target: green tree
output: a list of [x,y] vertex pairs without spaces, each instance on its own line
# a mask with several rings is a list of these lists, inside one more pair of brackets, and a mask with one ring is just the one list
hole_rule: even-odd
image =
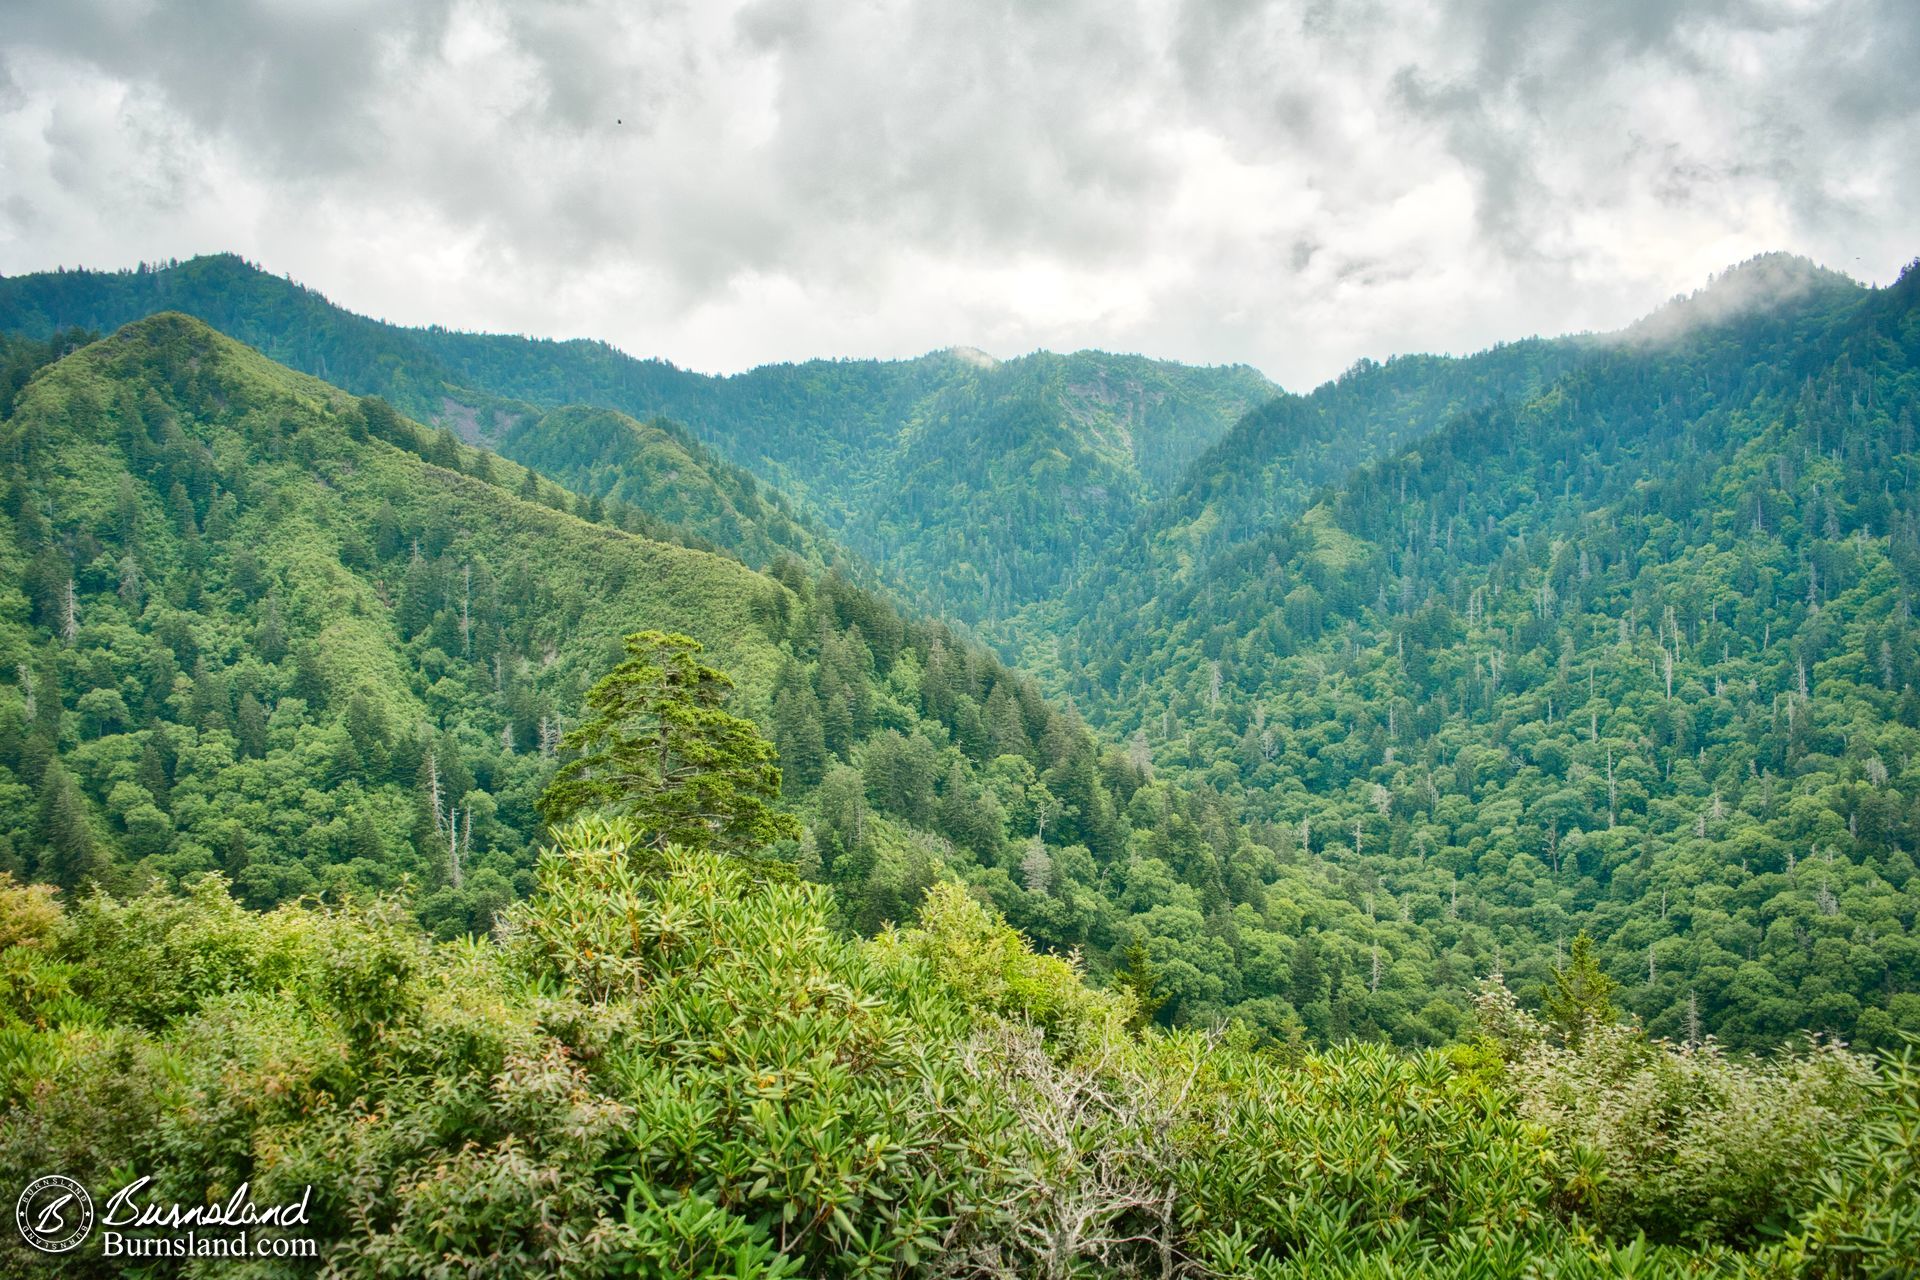
[[47,770],[42,782],[37,836],[42,847],[37,870],[40,875],[71,891],[93,879],[106,869],[107,860],[94,835],[87,818],[85,801],[65,768],[56,760]]
[[1558,968],[1543,1000],[1543,1015],[1568,1044],[1577,1044],[1589,1026],[1612,1024],[1618,1017],[1612,996],[1618,985],[1600,969],[1593,939],[1583,930],[1572,942],[1567,962]]
[[1150,958],[1144,939],[1136,935],[1125,949],[1122,965],[1115,971],[1113,985],[1116,990],[1128,993],[1134,998],[1129,1024],[1134,1030],[1141,1030],[1152,1023],[1157,1013],[1167,1002],[1168,996],[1159,992],[1160,975]]
[[243,693],[239,701],[236,714],[236,735],[242,755],[262,759],[268,752],[268,716],[265,708],[252,693]]
[[587,721],[564,736],[561,746],[581,754],[562,766],[540,799],[540,813],[551,825],[582,813],[604,809],[636,820],[655,849],[670,844],[742,854],[781,838],[798,838],[799,824],[773,808],[781,783],[775,750],[751,722],[721,709],[732,686],[728,676],[697,661],[703,646],[683,634],[646,631],[625,637],[626,659],[591,689],[586,698]]
[[814,787],[824,775],[828,756],[818,701],[803,678],[796,677],[791,683],[776,694],[774,709],[775,730],[779,753],[789,784],[804,788]]

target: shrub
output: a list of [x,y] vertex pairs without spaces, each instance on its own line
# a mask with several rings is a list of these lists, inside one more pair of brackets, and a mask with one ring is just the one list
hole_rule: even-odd
[[1836,1142],[1844,1144],[1857,1123],[1873,1073],[1869,1061],[1830,1042],[1812,1042],[1766,1059],[1729,1057],[1711,1040],[1691,1048],[1648,1039],[1637,1027],[1590,1020],[1564,1045],[1548,1037],[1497,993],[1482,1001],[1483,1024],[1498,1027],[1511,1056],[1506,1072],[1517,1114],[1553,1133],[1563,1164],[1579,1174],[1568,1184],[1570,1206],[1612,1232],[1643,1232],[1657,1240],[1752,1242],[1764,1227],[1779,1227]]

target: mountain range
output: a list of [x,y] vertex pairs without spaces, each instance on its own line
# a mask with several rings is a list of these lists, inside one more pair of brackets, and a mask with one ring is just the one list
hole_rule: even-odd
[[961,348],[902,362],[821,361],[708,378],[604,346],[381,325],[228,256],[129,272],[61,272],[0,280],[8,489],[0,760],[10,870],[63,883],[168,881],[219,868],[252,903],[412,881],[430,928],[473,932],[527,888],[553,742],[623,633],[646,625],[694,633],[777,743],[806,836],[790,853],[862,930],[902,917],[929,883],[957,875],[1044,947],[1081,950],[1097,978],[1149,963],[1169,1023],[1243,1023],[1265,1037],[1441,1043],[1465,1032],[1473,987],[1492,971],[1537,992],[1585,930],[1627,1007],[1658,1033],[1763,1049],[1802,1029],[1878,1045],[1920,1028],[1920,784],[1913,597],[1920,578],[1914,418],[1920,394],[1920,270],[1873,290],[1794,258],[1757,258],[1620,333],[1519,341],[1474,355],[1365,362],[1308,394],[1283,393],[1256,373],[1086,352],[1001,361]]

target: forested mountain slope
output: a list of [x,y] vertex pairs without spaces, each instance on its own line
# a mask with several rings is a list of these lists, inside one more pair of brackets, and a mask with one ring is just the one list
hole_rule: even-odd
[[[320,890],[392,889],[411,879],[423,918],[438,931],[485,931],[495,911],[527,890],[539,825],[533,807],[587,686],[618,660],[620,636],[646,627],[691,632],[738,684],[737,708],[766,725],[783,752],[789,802],[807,818],[802,868],[834,885],[851,922],[866,928],[903,917],[944,867],[971,877],[1059,946],[1088,941],[1105,902],[1099,885],[1136,830],[1121,810],[1140,781],[987,654],[787,555],[765,577],[728,558],[655,541],[610,524],[607,504],[563,492],[515,466],[270,362],[194,320],[163,313],[55,360],[24,385],[0,429],[8,526],[0,551],[0,858],[8,871],[75,889],[91,881],[124,888],[219,870],[257,907]],[[1184,817],[1177,806],[1141,816],[1139,838]]]
[[1526,399],[1578,361],[1593,344],[1583,339],[1532,339],[1460,358],[1415,355],[1359,363],[1340,377],[1305,395],[1281,394],[1248,414],[1190,467],[1175,490],[1152,512],[1151,539],[1165,544],[1188,570],[1227,552],[1301,510],[1312,491],[1342,479],[1355,467],[1412,443],[1467,410],[1511,399]]
[[[1240,415],[1272,394],[1272,384],[1245,367],[1193,368],[1130,356],[1040,353],[1003,363],[958,349],[907,361],[814,361],[715,379],[624,355],[603,343],[547,341],[385,325],[343,312],[315,294],[225,255],[137,272],[55,272],[0,280],[0,331],[43,338],[62,325],[107,330],[163,308],[184,311],[296,368],[362,394],[380,394],[423,421],[455,424],[469,439],[498,440],[523,416],[516,401],[546,409],[576,403],[615,409],[644,421],[661,415],[686,424],[696,438],[802,500],[855,552],[883,566],[933,609],[969,621],[998,615],[1057,590],[1079,560],[1133,522],[1145,500],[1163,493]],[[588,457],[565,459],[546,452],[553,465],[590,465]]]
[[833,566],[868,577],[866,569],[846,554],[815,520],[796,510],[778,490],[760,483],[747,470],[721,460],[677,423],[658,418],[642,423],[613,410],[571,405],[544,411],[528,408],[514,416],[492,445],[503,455],[614,511],[615,524],[628,509],[678,532],[680,541],[694,541],[760,569],[789,554],[817,569]]
[[1114,668],[1098,630],[1102,620],[1129,617],[1183,590],[1210,565],[1301,514],[1316,491],[1341,480],[1355,468],[1435,431],[1461,412],[1510,399],[1526,399],[1593,350],[1590,339],[1520,341],[1467,357],[1401,356],[1382,363],[1366,360],[1305,396],[1283,392],[1249,412],[1192,464],[1167,494],[1142,508],[1131,527],[1112,536],[1047,598],[1036,600],[984,632],[1025,668],[1064,688],[1066,668]]
[[[1106,358],[1048,357],[993,367],[961,352],[897,365],[811,364],[730,379],[761,398],[739,421],[805,423],[832,450],[899,423],[898,488],[858,490],[868,531],[902,530],[880,559],[915,569],[928,593],[957,573],[1047,678],[1125,749],[1105,749],[1023,680],[942,627],[911,622],[822,566],[836,554],[790,507],[670,426],[579,407],[497,419],[501,446],[582,492],[569,495],[505,462],[311,383],[307,457],[229,406],[254,398],[178,371],[199,357],[119,358],[144,328],[66,358],[21,392],[8,432],[14,564],[27,587],[9,652],[17,730],[5,743],[19,868],[72,883],[68,847],[163,876],[226,863],[256,902],[328,882],[384,884],[403,871],[429,887],[434,928],[475,927],[524,880],[548,735],[569,718],[621,632],[650,624],[700,633],[778,745],[808,837],[793,853],[863,929],[905,916],[923,886],[952,871],[1047,947],[1077,946],[1164,996],[1163,1020],[1201,1026],[1237,1016],[1259,1035],[1433,1043],[1462,1033],[1476,983],[1496,969],[1532,996],[1585,927],[1630,1007],[1660,1032],[1763,1048],[1802,1028],[1881,1045],[1920,1025],[1913,672],[1914,273],[1878,292],[1796,263],[1767,260],[1618,336],[1518,344],[1461,360],[1395,360],[1252,412],[1164,493],[1139,443],[1195,431],[1119,432],[1119,411],[1065,429],[1048,412],[1113,371]],[[225,731],[242,780],[277,757],[280,806],[318,805],[315,832],[272,835],[270,857],[236,844],[227,781],[199,782],[170,810],[181,750]],[[459,746],[455,792],[474,791],[496,871],[454,894],[421,768]],[[273,526],[259,495],[325,505],[341,590],[293,610],[294,568],[330,545]],[[695,591],[674,603],[649,586],[664,570],[576,570],[568,531],[595,530],[597,564],[666,556]],[[368,689],[321,688],[334,625],[384,664]],[[191,328],[213,364],[279,385],[292,376]],[[154,278],[39,276],[45,287],[157,289]],[[765,577],[661,540],[773,558]],[[52,458],[107,459],[73,494]],[[137,546],[101,516],[132,488]],[[281,658],[248,651],[265,617],[283,634]],[[1032,556],[1031,572],[971,575],[998,555]],[[502,643],[468,652],[489,608]],[[998,539],[1009,511],[1024,513],[1020,546]],[[1105,504],[1059,476],[1108,480]],[[900,394],[876,409],[873,369]],[[372,703],[386,736],[365,750]]]
[[[1912,604],[1920,582],[1920,270],[1877,292],[1803,267],[1760,291],[1737,271],[1720,287],[1758,300],[1730,308],[1712,294],[1600,345],[1529,400],[1491,404],[1319,494],[1307,512],[1206,565],[1175,590],[1082,618],[1081,665],[1062,664],[1080,704],[1158,766],[1204,776],[1268,829],[1284,856],[1365,901],[1379,949],[1362,982],[1444,991],[1469,959],[1537,981],[1579,928],[1593,932],[1626,1004],[1666,1035],[1712,1032],[1756,1048],[1807,1027],[1879,1044],[1920,1025],[1920,887],[1912,857],[1920,835],[1920,682]],[[1345,1022],[1317,976],[1291,997],[1310,1028]],[[1267,898],[1305,939],[1326,925]]]

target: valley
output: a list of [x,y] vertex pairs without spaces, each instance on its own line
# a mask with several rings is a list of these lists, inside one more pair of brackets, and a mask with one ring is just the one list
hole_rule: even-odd
[[[1307,1235],[1468,1275],[1503,1246],[1580,1271],[1587,1223],[1676,1265],[1794,1270],[1823,1249],[1817,1229],[1758,1253],[1764,1222],[1840,1223],[1849,1195],[1897,1252],[1899,1139],[1913,1079],[1866,1056],[1920,1035],[1920,270],[1874,289],[1781,256],[1734,269],[1621,333],[1527,339],[1464,357],[1405,356],[1353,369],[1304,395],[1241,367],[1198,368],[1094,352],[774,365],[721,379],[596,345],[400,327],[359,317],[229,256],[140,270],[0,278],[0,930],[15,957],[0,1086],[21,1093],[103,1053],[94,1029],[138,1026],[136,1055],[198,1019],[292,1019],[315,1041],[288,1071],[320,1112],[347,1096],[389,1107],[532,1107],[553,1170],[614,1160],[621,1195],[673,1182],[721,1188],[691,1241],[704,1266],[833,1268],[861,1234],[835,1217],[769,1234],[780,1199],[728,1163],[764,1159],[753,1143],[675,1158],[582,1125],[500,1083],[542,1056],[647,1075],[651,1053],[734,1044],[743,1007],[785,1036],[751,1081],[704,1063],[677,1080],[702,1103],[795,1140],[766,1098],[848,1102],[922,1181],[875,1166],[869,1194],[905,1214],[873,1265],[1007,1245],[970,1204],[1052,1159],[1060,1184],[1113,1198],[1095,1215],[1129,1240],[1170,1239],[1137,1196],[1179,1196],[1193,1215],[1177,1248],[1228,1274],[1255,1186],[1313,1195],[1315,1210],[1382,1197],[1345,1226],[1262,1219],[1262,1237],[1309,1269]],[[722,724],[778,760],[766,847],[642,853],[647,814],[553,823],[542,816],[629,635],[684,633],[715,692],[699,711],[666,702],[659,724]],[[1705,1093],[1673,1095],[1687,1125],[1760,1112],[1737,1190],[1670,1171],[1693,1156],[1677,1128],[1659,1152],[1628,1157],[1605,1111],[1693,1071]],[[1182,1124],[1283,1131],[1277,1151],[1337,1149],[1361,1164],[1378,1088],[1410,1101],[1395,1138],[1407,1167],[1308,1192],[1237,1137],[1203,1177]],[[952,1162],[952,1132],[1037,1134],[1059,1089],[1139,1090],[1144,1110],[1115,1109],[1070,1152],[1017,1150]],[[396,1274],[423,1266],[432,1237],[391,1204],[355,1239]],[[430,1050],[447,1092],[410,1101],[386,1036],[454,1037]],[[359,1028],[341,964],[388,966],[391,1016]],[[882,1099],[908,1076],[954,1102],[944,1138]],[[1820,1130],[1853,1134],[1879,1164],[1820,1184]],[[1443,1194],[1438,1151],[1468,1132],[1475,1159],[1506,1172]],[[446,1151],[364,1150],[358,1159],[459,1180]],[[116,983],[157,964],[166,1005],[144,1014]],[[217,1035],[203,1066],[237,1079],[267,1068]],[[675,1220],[630,1198],[620,1249]],[[547,1266],[597,1257],[585,1239],[525,1245]],[[1659,1178],[1717,1200],[1665,1217]],[[1074,1162],[1125,1151],[1127,1191]],[[674,1104],[605,1104],[667,1131]],[[574,1188],[603,1233],[606,1186]],[[337,1051],[368,1075],[350,1086],[327,1065]]]

